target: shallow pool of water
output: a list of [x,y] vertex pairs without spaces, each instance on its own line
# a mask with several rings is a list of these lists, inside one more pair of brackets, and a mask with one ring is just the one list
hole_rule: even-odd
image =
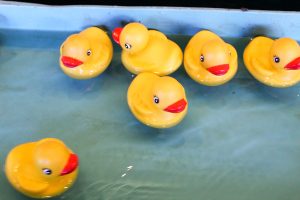
[[[10,30],[0,30],[0,139],[1,143],[0,164],[3,170],[6,155],[13,147],[21,143],[52,137],[60,138],[80,156],[80,174],[74,186],[61,196],[53,199],[76,200],[156,200],[160,199],[169,200],[191,199],[220,200],[286,199],[295,200],[300,199],[300,133],[300,85],[285,89],[274,89],[258,83],[246,70],[241,59],[244,47],[249,42],[249,38],[224,38],[238,49],[239,57],[239,70],[234,79],[227,84],[217,87],[207,87],[199,85],[190,79],[182,68],[172,75],[182,83],[185,88],[189,102],[189,110],[187,116],[177,127],[161,130],[147,127],[137,121],[129,111],[126,100],[127,89],[132,79],[131,74],[125,70],[120,61],[120,48],[116,46],[113,60],[109,68],[99,77],[89,80],[81,81],[72,79],[63,74],[58,65],[59,46],[70,33],[60,32],[45,32]],[[19,200],[27,198],[15,191],[9,184],[5,177],[4,170],[0,171],[0,200]],[[170,36],[184,48],[190,37],[183,36]]]

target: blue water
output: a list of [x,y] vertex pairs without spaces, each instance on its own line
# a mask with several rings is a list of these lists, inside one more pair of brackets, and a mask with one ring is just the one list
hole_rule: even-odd
[[[300,174],[300,85],[285,89],[274,89],[258,83],[245,69],[241,57],[245,45],[249,42],[249,38],[224,38],[237,48],[240,57],[238,74],[227,84],[217,87],[201,86],[190,79],[182,68],[172,75],[182,83],[185,88],[189,102],[189,110],[187,116],[178,126],[163,130],[146,127],[134,118],[127,107],[126,94],[132,77],[121,64],[119,47],[115,46],[114,58],[109,68],[99,77],[89,80],[82,81],[71,79],[62,73],[58,64],[59,46],[70,33],[60,32],[45,32],[10,30],[0,30],[0,165],[4,166],[6,155],[15,145],[48,137],[56,137],[61,139],[80,156],[80,173],[75,186],[61,196],[53,199],[76,200],[159,200],[194,199],[217,200],[252,200],[256,199],[289,200],[299,200]],[[13,189],[7,181],[3,169],[0,173],[0,200],[15,200],[28,199]],[[184,48],[190,38],[185,36],[169,36]]]

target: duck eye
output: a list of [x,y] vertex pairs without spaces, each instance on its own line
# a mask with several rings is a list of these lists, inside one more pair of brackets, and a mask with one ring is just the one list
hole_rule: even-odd
[[90,56],[92,52],[91,52],[90,48],[88,51],[87,49],[87,56]]
[[201,53],[200,60],[202,62],[204,62],[204,57]]
[[52,170],[47,168],[44,168],[42,169],[44,174],[47,175],[51,175],[52,174]]
[[158,104],[159,102],[159,98],[156,96],[154,96],[154,103]]
[[274,56],[274,61],[275,63],[279,63],[280,62],[280,58],[278,56]]
[[125,47],[126,49],[130,49],[131,47],[131,45],[127,43],[125,43]]

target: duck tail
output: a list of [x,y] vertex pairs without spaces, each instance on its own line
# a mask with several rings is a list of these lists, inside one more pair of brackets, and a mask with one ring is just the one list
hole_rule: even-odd
[[98,28],[102,30],[107,33],[111,31],[109,30],[108,26],[104,25],[94,25],[96,26],[92,26]]

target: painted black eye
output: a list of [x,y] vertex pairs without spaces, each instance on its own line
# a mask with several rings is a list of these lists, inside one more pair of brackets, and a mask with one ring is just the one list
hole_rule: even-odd
[[204,56],[202,54],[200,57],[200,61],[203,62],[204,62]]
[[158,104],[159,102],[159,98],[156,96],[154,96],[154,103]]
[[280,62],[280,58],[278,56],[274,56],[274,61],[275,63],[279,63]]
[[44,174],[47,175],[51,175],[52,174],[52,170],[47,168],[44,168],[42,169]]
[[131,45],[127,43],[125,43],[125,47],[126,49],[130,49],[131,47]]
[[87,56],[90,56],[92,52],[91,52],[90,48],[87,52]]

